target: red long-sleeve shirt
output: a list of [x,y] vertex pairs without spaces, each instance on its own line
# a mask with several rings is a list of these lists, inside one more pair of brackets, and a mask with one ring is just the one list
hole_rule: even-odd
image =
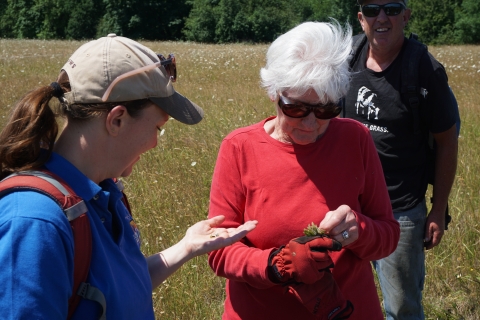
[[226,137],[222,143],[214,172],[211,190],[209,217],[225,214],[226,220],[222,226],[235,227],[249,220],[258,220],[258,226],[242,241],[209,254],[209,264],[217,275],[227,278],[227,294],[223,319],[312,319],[313,317],[293,295],[286,294],[282,287],[269,280],[267,269],[268,256],[272,250],[286,244],[292,239],[303,235],[303,230],[312,222],[318,225],[328,211],[334,210],[344,203],[355,211],[359,230],[358,240],[338,252],[330,253],[335,265],[332,271],[335,279],[345,297],[353,303],[355,309],[351,319],[383,319],[379,300],[374,283],[370,261],[382,258],[393,252],[399,240],[399,227],[393,216],[381,166],[374,144],[368,131],[361,123],[348,119],[332,119],[324,135],[315,142],[307,145],[297,145],[285,144],[270,137],[262,127],[270,118],[251,126],[235,130]]

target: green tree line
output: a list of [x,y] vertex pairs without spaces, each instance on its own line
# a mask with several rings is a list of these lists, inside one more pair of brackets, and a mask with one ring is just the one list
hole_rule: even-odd
[[[360,29],[356,16],[359,8],[355,0],[298,0],[294,2],[285,0],[156,0],[0,0],[0,37],[5,38],[32,39],[91,39],[113,33],[135,39],[156,40],[182,40],[212,43],[247,42],[253,43],[270,42],[278,36],[301,22],[308,21],[327,21],[332,17],[343,23],[349,22],[357,33]],[[480,44],[480,0],[410,0],[409,5],[413,13],[407,29],[418,34],[421,40],[429,44]]]

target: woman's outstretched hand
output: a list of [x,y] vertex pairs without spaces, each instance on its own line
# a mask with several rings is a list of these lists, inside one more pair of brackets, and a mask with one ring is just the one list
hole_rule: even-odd
[[201,255],[230,245],[238,241],[255,228],[257,223],[257,220],[248,221],[236,228],[223,228],[217,227],[224,221],[225,217],[223,216],[217,216],[207,220],[199,221],[188,229],[185,236],[182,240],[184,243],[187,251],[194,256]]
[[249,221],[235,228],[223,228],[217,227],[225,220],[225,216],[217,216],[210,219],[201,221],[188,228],[185,236],[177,243],[161,252],[147,257],[147,262],[152,283],[152,287],[155,288],[159,285],[186,262],[194,257],[228,246],[241,239],[256,227],[257,221]]

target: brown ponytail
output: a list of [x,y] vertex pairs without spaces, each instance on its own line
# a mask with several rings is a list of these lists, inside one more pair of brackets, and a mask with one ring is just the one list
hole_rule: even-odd
[[[49,108],[49,102],[54,96],[62,100],[63,93],[71,91],[68,75],[62,70],[57,80],[49,86],[39,88],[28,93],[16,104],[6,125],[0,133],[0,180],[12,173],[25,170],[39,169],[50,158],[58,131],[58,126],[55,113]],[[74,104],[68,106],[64,103],[60,103],[61,107],[60,114],[67,117],[68,121],[86,121],[92,118],[98,117],[119,105],[124,105],[131,117],[138,117],[144,108],[148,107],[152,103],[147,99],[133,101],[104,103]]]
[[[47,161],[51,154],[58,131],[58,126],[54,113],[49,106],[49,102],[54,94],[54,88],[50,86],[45,86],[32,91],[26,94],[15,106],[6,125],[0,133],[0,179],[11,173],[23,170],[38,169]],[[40,152],[45,148],[47,152]]]

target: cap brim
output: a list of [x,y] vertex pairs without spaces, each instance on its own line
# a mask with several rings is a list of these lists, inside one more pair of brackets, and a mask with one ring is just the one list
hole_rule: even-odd
[[192,125],[197,123],[202,120],[204,115],[204,111],[197,105],[182,95],[176,92],[174,94],[168,97],[150,97],[149,99],[163,110],[172,117],[179,121],[183,123]]

